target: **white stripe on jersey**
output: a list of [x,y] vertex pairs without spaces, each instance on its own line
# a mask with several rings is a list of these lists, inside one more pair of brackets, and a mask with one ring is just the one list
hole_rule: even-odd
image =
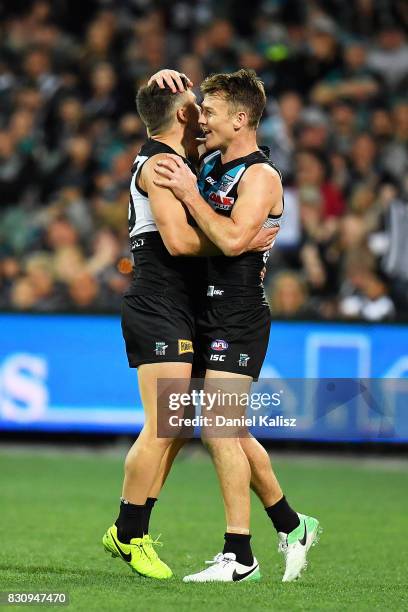
[[133,174],[130,186],[131,199],[129,203],[129,213],[128,217],[130,222],[132,210],[132,199],[135,213],[135,221],[133,225],[130,229],[130,238],[134,237],[142,233],[158,231],[151,209],[149,199],[139,191],[136,185],[136,179],[143,165],[149,157],[147,156],[137,156],[134,161],[134,165],[137,164],[134,174]]
[[207,163],[213,158],[218,155],[221,155],[221,152],[218,150],[215,151],[207,155],[203,158],[202,157],[201,166]]
[[244,167],[240,169],[234,178],[234,179],[228,186],[227,190],[225,192],[221,192],[225,194],[225,195],[228,194],[235,184],[237,184],[243,174],[247,168],[245,167]]
[[280,227],[282,222],[283,212],[278,218],[268,217],[265,221],[262,227],[267,228]]

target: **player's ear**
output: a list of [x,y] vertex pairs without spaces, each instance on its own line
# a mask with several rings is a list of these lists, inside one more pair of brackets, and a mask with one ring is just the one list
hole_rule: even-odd
[[238,111],[238,112],[234,114],[233,121],[233,126],[236,131],[237,131],[246,125],[247,125],[248,121],[248,117],[246,112],[244,111]]
[[182,106],[177,110],[176,115],[178,121],[183,124],[187,123],[188,119],[187,109],[186,106]]

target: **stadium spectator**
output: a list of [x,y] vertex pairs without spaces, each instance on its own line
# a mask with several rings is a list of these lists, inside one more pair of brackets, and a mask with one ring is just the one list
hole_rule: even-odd
[[277,274],[273,279],[268,296],[268,300],[272,311],[275,316],[286,318],[313,318],[316,316],[308,301],[308,294],[307,285],[297,273],[286,271]]
[[28,278],[23,276],[18,278],[11,288],[10,305],[13,310],[22,311],[31,310],[34,308],[36,301],[35,287]]
[[62,287],[55,283],[52,258],[48,255],[39,253],[29,257],[25,265],[26,280],[30,282],[34,288],[35,302],[32,307],[35,310],[41,312],[50,312],[63,309],[66,302]]
[[35,180],[35,165],[30,155],[18,149],[16,135],[11,131],[4,130],[0,132],[0,211],[18,202],[23,202],[28,194]]
[[297,154],[297,161],[296,178],[298,187],[315,187],[319,192],[321,199],[321,211],[323,220],[332,217],[338,217],[342,215],[345,209],[345,204],[341,193],[337,188],[330,180],[328,175],[329,171],[325,159],[315,151],[310,150],[306,150]]
[[337,101],[348,100],[352,101],[357,104],[367,102],[377,94],[379,90],[379,86],[372,70],[369,69],[367,63],[367,52],[366,47],[362,40],[352,40],[345,44],[343,54],[344,64],[341,69],[334,73],[329,74],[328,78],[320,80],[311,93],[311,98],[314,103],[326,106],[332,104]]
[[391,94],[406,92],[408,81],[407,82],[408,47],[406,39],[406,35],[400,25],[392,21],[383,25],[380,30],[377,37],[377,42],[373,47],[368,56],[368,65],[373,71],[377,73]]
[[69,301],[67,307],[68,310],[79,311],[92,311],[103,310],[105,306],[97,281],[89,272],[83,271],[72,278],[68,287]]
[[362,318],[369,321],[381,321],[393,318],[395,310],[394,304],[387,294],[387,292],[384,282],[373,272],[361,266],[352,265],[347,272],[348,292],[350,294],[341,298],[339,308],[341,316],[348,319],[353,318]]

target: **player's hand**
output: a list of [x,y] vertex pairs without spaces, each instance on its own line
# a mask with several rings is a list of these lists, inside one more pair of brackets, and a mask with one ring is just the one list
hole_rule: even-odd
[[147,85],[151,85],[154,81],[163,90],[166,86],[170,88],[173,93],[182,93],[186,91],[181,77],[187,78],[188,87],[192,87],[193,83],[186,75],[175,70],[168,69],[164,69],[157,72],[152,76],[150,78]]
[[158,161],[154,168],[157,177],[153,182],[159,186],[171,189],[176,198],[183,202],[188,195],[194,190],[197,190],[197,179],[195,175],[179,156],[172,154],[167,154],[165,159]]
[[248,251],[264,252],[270,250],[273,246],[277,235],[280,229],[279,227],[275,227],[271,228],[261,228],[261,229],[252,240],[248,246]]

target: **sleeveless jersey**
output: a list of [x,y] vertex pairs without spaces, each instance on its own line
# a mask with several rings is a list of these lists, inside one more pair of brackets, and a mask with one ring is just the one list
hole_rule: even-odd
[[[207,258],[207,296],[219,298],[264,297],[263,284],[261,280],[261,272],[267,261],[270,251],[264,253],[248,252],[236,257],[219,256]],[[234,160],[225,164],[221,164],[221,152],[217,151],[207,155],[202,159],[198,181],[200,193],[205,200],[209,203],[215,212],[224,216],[230,216],[238,196],[237,192],[239,183],[247,168],[252,165],[260,163],[267,164],[275,169],[280,174],[278,170],[263,151],[258,150],[248,155]],[[270,214],[264,224],[264,227],[280,226],[283,214],[275,216]]]
[[[134,262],[134,273],[132,282],[126,294],[130,295],[151,294],[173,295],[182,298],[191,296],[192,288],[192,280],[197,276],[193,267],[195,258],[182,256],[178,257],[170,255],[157,228],[147,193],[138,186],[138,181],[142,167],[149,158],[160,153],[169,153],[178,154],[171,147],[158,141],[148,139],[143,145],[134,161],[132,168],[132,177],[130,187],[129,210],[129,228],[130,244]],[[194,171],[187,159],[182,158],[185,163]]]

